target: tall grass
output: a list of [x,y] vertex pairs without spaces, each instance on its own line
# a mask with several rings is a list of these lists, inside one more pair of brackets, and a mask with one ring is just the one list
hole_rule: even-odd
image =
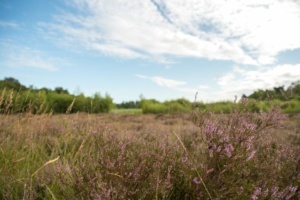
[[[185,117],[175,120],[174,115],[158,115],[154,116],[109,114],[105,115],[77,114],[53,115],[41,112],[36,116],[28,109],[18,114],[10,114],[8,107],[1,107],[4,114],[0,115],[0,199],[176,199],[299,199],[300,173],[299,143],[299,132],[289,132],[294,137],[276,137],[273,130],[282,128],[282,122],[287,119],[278,106],[274,106],[266,112],[262,110],[256,113],[251,111],[252,105],[245,98],[241,102],[232,104],[230,114],[217,114],[201,108],[192,111],[187,121]],[[6,106],[11,106],[9,97],[1,96],[0,102],[6,102]]]

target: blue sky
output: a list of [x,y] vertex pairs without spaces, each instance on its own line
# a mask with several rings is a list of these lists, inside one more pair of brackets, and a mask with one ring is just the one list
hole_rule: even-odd
[[129,1],[121,0],[53,0],[49,1],[33,0],[22,1],[16,0],[0,0],[0,79],[13,76],[26,86],[45,87],[53,89],[60,85],[75,94],[82,92],[89,97],[98,91],[102,94],[108,93],[116,103],[131,100],[138,100],[141,94],[147,98],[154,98],[161,101],[184,97],[193,101],[196,92],[198,92],[198,100],[205,102],[225,100],[234,100],[234,95],[250,94],[257,89],[289,84],[300,79],[300,0],[245,0],[241,1],[237,0],[226,1],[220,0],[203,1],[195,0],[133,0]]

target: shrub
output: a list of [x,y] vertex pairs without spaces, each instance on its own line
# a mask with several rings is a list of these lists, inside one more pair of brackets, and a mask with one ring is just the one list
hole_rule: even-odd
[[144,114],[151,113],[155,114],[162,113],[168,113],[168,108],[166,106],[159,102],[151,100],[142,100],[141,103],[141,107]]
[[[278,105],[273,105],[268,112],[252,113],[247,109],[248,103],[247,99],[243,99],[241,103],[235,105],[231,113],[227,115],[217,115],[209,112],[207,113],[197,112],[192,115],[194,123],[200,127],[201,131],[200,137],[204,148],[201,149],[201,157],[197,151],[199,144],[195,144],[193,152],[193,157],[201,158],[194,161],[198,163],[200,176],[195,176],[194,181],[201,188],[202,198],[232,199],[230,198],[244,199],[252,196],[252,199],[264,198],[281,199],[285,198],[289,199],[297,196],[296,191],[300,184],[298,175],[299,173],[299,161],[300,157],[297,153],[299,147],[290,145],[274,139],[271,134],[271,128],[281,128],[281,121],[286,118],[282,113]],[[207,188],[207,194],[202,194],[206,186]]]
[[162,103],[155,100],[145,100],[145,99],[141,101],[141,107],[142,109],[144,114],[149,113],[158,114],[175,113],[179,113],[188,112],[190,111],[192,106],[190,102],[188,100],[184,99],[179,99],[170,101],[166,101]]
[[[53,115],[47,114],[33,115],[30,110],[22,109],[23,114],[13,115],[9,112],[0,115],[0,199],[184,199],[295,199],[299,197],[300,177],[299,137],[297,132],[289,137],[275,137],[273,129],[280,130],[282,121],[287,118],[281,111],[279,105],[270,104],[266,113],[262,108],[257,113],[251,110],[255,102],[243,99],[237,103],[233,103],[229,113],[217,114],[211,111],[202,104],[191,112],[190,119],[193,123],[185,121],[185,115],[180,119],[174,120],[175,115],[159,115],[155,117],[148,115],[104,115],[77,114],[63,115]],[[151,106],[159,111],[164,110],[161,103],[143,100],[145,106]],[[12,93],[8,93],[5,101],[1,95],[0,103],[9,107],[14,107],[9,98]],[[164,118],[173,119],[172,126],[162,122]],[[181,106],[180,102],[168,102],[172,105]],[[133,117],[145,117],[140,121]],[[150,122],[149,117],[153,117],[155,122]],[[3,111],[10,110],[3,106]],[[92,103],[88,109],[94,108]],[[89,102],[92,98],[82,104]]]

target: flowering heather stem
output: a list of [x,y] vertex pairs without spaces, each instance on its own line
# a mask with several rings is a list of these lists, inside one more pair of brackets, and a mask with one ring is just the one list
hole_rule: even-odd
[[[196,172],[201,181],[201,182],[210,198],[211,200],[212,198],[212,197],[201,176],[197,170],[196,171]],[[176,137],[182,146],[188,157],[189,157],[189,155],[187,150],[183,143],[179,137],[176,133],[177,132],[173,131],[172,132]]]
[[187,155],[188,155],[188,152],[186,148],[181,140],[178,135],[177,135],[175,131],[172,131],[172,132],[176,137],[177,139],[180,143],[184,150]]
[[207,187],[206,186],[206,185],[203,180],[198,171],[196,169],[196,172],[198,176],[199,177],[201,182],[205,189],[211,200],[212,199],[213,199]]
[[45,164],[38,169],[31,175],[30,182],[30,198],[31,200],[33,196],[31,195],[33,195],[32,190],[32,184],[33,180],[32,180],[35,175],[42,169],[47,166],[47,165],[57,161],[58,160],[60,156],[57,157],[57,158],[47,161]]

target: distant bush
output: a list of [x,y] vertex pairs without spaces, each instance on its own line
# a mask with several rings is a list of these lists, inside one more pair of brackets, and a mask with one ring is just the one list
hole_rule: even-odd
[[[286,90],[283,85],[281,86],[275,87],[272,89],[268,89],[264,90],[260,89],[254,92],[247,97],[249,98],[259,100],[272,100],[276,99],[283,100],[294,99],[298,99],[299,101],[300,95],[300,80],[294,82],[289,86],[288,86]],[[246,95],[242,95],[245,97],[246,97]]]
[[228,101],[229,102],[221,102],[209,103],[207,104],[207,108],[215,113],[230,113],[232,111],[233,103]]
[[119,109],[128,109],[132,108],[132,109],[136,108],[134,109],[140,108],[141,104],[140,106],[140,101],[123,101],[122,103],[116,104],[116,107]]
[[144,114],[150,113],[157,114],[162,113],[160,114],[173,113],[177,113],[188,112],[191,110],[192,106],[192,105],[188,100],[184,99],[180,99],[168,101],[166,101],[162,103],[155,100],[149,100],[143,99],[141,102],[141,107]]
[[151,100],[142,100],[141,103],[141,107],[144,114],[151,113],[155,114],[162,113],[168,113],[168,111],[169,109],[163,104],[159,102]]
[[0,92],[1,96],[0,103],[0,113],[16,113],[25,112],[29,111],[33,113],[47,113],[51,112],[58,113],[73,113],[78,112],[101,113],[107,113],[116,106],[114,104],[112,99],[107,93],[104,97],[97,93],[92,97],[86,97],[82,94],[77,95],[73,95],[68,92],[68,90],[61,87],[57,87],[53,90],[46,88],[37,89],[32,87],[27,88],[27,87],[19,83],[19,81],[13,78],[5,78],[4,80],[0,80]]
[[18,92],[13,90],[9,90],[3,89],[2,91],[0,90],[1,97],[0,102],[0,113],[15,113],[28,112],[41,114],[42,113],[47,113],[51,112],[58,113],[73,113],[78,112],[101,113],[108,113],[114,106],[112,98],[108,94],[103,98],[100,94],[96,94],[92,97],[85,97],[83,94],[76,96],[64,93],[58,93],[51,91],[45,92],[44,90],[36,91],[26,90]]

